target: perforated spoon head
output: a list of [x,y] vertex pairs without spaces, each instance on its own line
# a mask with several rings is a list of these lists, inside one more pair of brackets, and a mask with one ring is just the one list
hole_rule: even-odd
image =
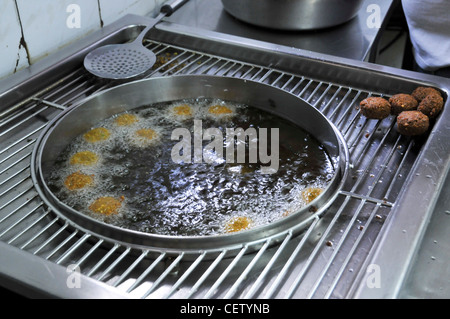
[[143,75],[152,68],[156,61],[156,57],[154,53],[143,46],[132,43],[128,44],[107,45],[100,47],[87,54],[84,60],[84,67],[91,73],[99,77],[108,79],[123,80],[129,79]]

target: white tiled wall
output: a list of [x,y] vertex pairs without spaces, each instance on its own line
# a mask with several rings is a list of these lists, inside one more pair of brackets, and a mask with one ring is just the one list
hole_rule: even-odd
[[0,78],[10,75],[74,41],[98,29],[103,25],[109,24],[126,14],[131,13],[153,17],[157,15],[161,6],[166,0],[0,0]]

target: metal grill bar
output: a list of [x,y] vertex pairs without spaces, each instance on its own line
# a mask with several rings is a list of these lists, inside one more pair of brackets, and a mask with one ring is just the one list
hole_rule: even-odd
[[68,223],[66,222],[63,226],[59,228],[59,230],[55,232],[40,246],[35,250],[34,250],[33,254],[37,254],[43,249],[51,242],[61,233],[68,227]]
[[[22,216],[19,220],[12,224],[1,233],[0,232],[0,237],[3,237],[6,233],[10,231],[20,223],[35,212],[38,209],[44,204],[42,203],[40,203],[40,204],[30,210],[26,215]],[[14,214],[16,212],[28,203],[24,204],[23,203],[20,207],[13,211]],[[11,242],[11,241],[12,240],[8,241]],[[34,200],[34,197],[33,198]]]
[[[44,228],[37,232],[37,233],[21,246],[20,245],[20,249],[24,250],[39,237],[41,236],[59,220],[57,217],[47,223]],[[46,210],[48,211],[39,218],[44,219],[48,214],[52,213],[51,210]]]
[[[49,259],[53,256],[73,238],[78,234],[78,230],[75,230],[69,235],[65,237],[63,241],[58,244],[50,253],[49,252],[45,258],[45,259]],[[58,263],[58,260],[55,262]]]
[[199,289],[199,288],[219,264],[223,259],[226,253],[225,249],[218,255],[214,261],[203,274],[196,282],[195,284],[187,294],[187,298],[191,298],[195,292],[196,293]]
[[116,266],[130,253],[131,249],[130,247],[127,247],[125,251],[116,259],[114,261],[97,279],[101,281],[104,278],[110,273],[111,273]]
[[17,164],[30,157],[31,155],[31,153],[27,153],[29,154],[26,154],[21,157],[13,163],[9,165],[2,170],[0,171],[0,175],[15,167]]
[[219,277],[209,290],[204,297],[206,299],[210,298],[215,292],[215,291],[222,283],[225,279],[230,273],[234,267],[240,260],[244,255],[248,248],[248,245],[245,245],[236,256],[225,270]]
[[[49,210],[47,210],[44,214],[40,215],[33,223],[29,224],[26,228],[19,232],[6,243],[11,244],[26,233],[31,230],[34,226],[40,222],[47,216],[48,216]],[[32,211],[34,212],[30,212],[29,216],[36,211]],[[37,208],[42,207],[42,205],[41,205]]]
[[[66,259],[75,251],[88,239],[91,237],[91,234],[83,234],[83,236],[71,247],[65,251],[64,252],[55,262],[56,264],[60,264]],[[77,232],[75,232],[74,231],[73,236],[69,236],[67,239],[68,242],[71,238],[76,236]]]
[[190,275],[195,271],[206,255],[206,252],[201,253],[191,265],[171,288],[162,298],[165,299],[169,298],[184,282],[188,277]]
[[[0,210],[2,210],[6,207],[8,206],[15,201],[23,197],[29,191],[33,189],[33,186],[29,186],[29,187],[11,199],[1,206],[0,205]],[[34,198],[29,199],[24,203],[23,203],[18,207],[9,213],[4,217],[1,220],[0,218],[0,223],[4,222],[7,219],[12,216],[19,210],[27,204],[31,202],[36,196],[36,195],[32,197]]]
[[83,263],[84,262],[104,243],[104,240],[102,239],[98,239],[100,240],[97,240],[96,244],[91,247],[88,252],[81,257],[77,262],[73,264],[76,267],[80,267]]
[[[22,137],[16,140],[1,150],[0,151],[0,155],[6,152],[15,146],[19,144],[25,140],[29,138],[36,133],[38,133],[41,129],[45,127],[46,124],[43,125],[39,127]],[[32,144],[31,142],[30,144]],[[3,164],[3,161],[2,162]]]
[[[288,270],[293,264],[295,259],[300,252],[309,236],[314,228],[320,219],[316,218],[313,223],[308,229],[307,233],[303,237],[299,244],[298,244],[281,271],[280,272],[275,281],[267,292],[264,298],[272,298],[276,290],[280,284],[282,280],[286,277]],[[297,280],[293,283],[291,287],[291,291],[295,290],[302,275],[300,274],[297,278]]]
[[[336,276],[323,298],[330,298],[333,292],[336,287],[338,282],[338,278],[340,278],[347,267],[349,262],[356,250],[358,246],[365,234],[368,228],[379,209],[381,205],[380,203],[377,203],[376,208],[373,210],[364,226],[362,226],[360,235],[357,238],[351,249],[342,263]],[[318,280],[315,285],[313,289],[309,293],[308,297],[312,297],[319,287],[320,281]],[[322,279],[325,275],[325,270],[322,274]],[[360,205],[363,206],[363,200]]]
[[[264,269],[260,274],[255,282],[245,296],[246,300],[251,298],[255,295],[257,290],[261,285],[264,280],[268,274],[268,273],[272,268],[274,264],[278,259],[288,243],[289,243],[293,235],[292,232],[288,232],[288,234],[280,245],[276,252],[272,257],[268,263],[266,265]],[[311,230],[315,224],[314,222],[310,228]]]
[[[354,214],[343,233],[343,238],[336,246],[331,256],[328,260],[326,264],[312,288],[307,296],[307,298],[311,298],[316,291],[320,283],[323,279],[334,260],[340,249],[343,243],[343,239],[347,238],[348,235],[356,220],[358,216],[360,211],[364,205],[364,201],[361,201],[361,202],[358,208],[357,213]],[[321,238],[325,240],[325,236]]]
[[[18,181],[14,184],[12,185],[1,193],[0,192],[0,197],[2,197],[6,195],[8,193],[12,191],[18,186],[24,182],[24,181],[29,180],[29,177],[26,177]],[[19,171],[15,173],[3,181],[2,182],[0,185],[1,186],[9,181],[24,171],[27,171],[25,170],[29,169],[29,165]],[[8,203],[4,205],[7,206]],[[3,205],[2,209],[4,207]]]
[[138,277],[135,281],[127,290],[127,292],[131,292],[134,289],[144,281],[148,274],[150,274],[157,265],[166,257],[166,253],[161,253],[143,273]]
[[[44,108],[38,110],[33,113],[20,121],[16,123],[11,127],[7,129],[0,133],[0,137],[9,133],[28,121],[32,120],[34,117],[38,115],[44,111],[48,109],[48,107],[44,107]],[[8,123],[10,119],[12,122],[17,117],[20,115],[16,115],[15,117],[8,119]],[[31,107],[30,110],[32,109]]]
[[175,266],[176,267],[182,259],[184,255],[184,253],[181,253],[159,277],[153,284],[145,293],[142,298],[145,298],[149,296],[153,291],[157,289],[159,285],[166,277],[169,273],[171,273]]
[[92,277],[93,275],[106,261],[111,256],[116,252],[116,250],[120,248],[120,245],[116,243],[103,257],[103,258],[96,263],[90,270],[86,275],[89,277]]
[[[361,233],[356,239],[348,254],[344,260],[341,267],[338,272],[336,278],[341,278],[340,277],[346,266],[356,250],[366,231],[381,205],[381,203],[378,203],[372,211],[365,225],[360,227]],[[337,254],[340,250],[341,245],[343,242],[342,240],[335,249],[326,266],[323,270],[319,278],[315,284],[313,288],[308,295],[309,298],[311,298],[319,286],[320,282],[322,281],[328,270],[330,266],[334,261]],[[352,219],[348,226],[344,232],[343,239],[347,238],[348,233],[353,226],[357,217],[360,213],[364,206],[366,199],[362,199],[360,204],[352,218]],[[378,181],[386,167],[392,156],[395,149],[396,149],[401,137],[398,137],[396,142],[389,153],[384,162],[383,168],[375,179],[375,181]],[[325,296],[327,298],[331,296],[332,290],[337,284],[337,279],[335,280],[328,291]],[[373,189],[372,187],[367,194],[369,197]],[[393,183],[391,183],[389,189],[391,189]]]
[[252,260],[251,262],[245,269],[224,297],[224,299],[228,299],[232,298],[237,291],[239,286],[250,272],[259,260],[266,250],[270,244],[271,240],[269,238],[259,250]]
[[133,263],[128,269],[124,271],[120,277],[113,283],[112,282],[112,286],[116,287],[124,281],[126,277],[130,274],[133,269],[138,266],[138,265],[143,259],[147,257],[148,253],[148,251],[143,251],[141,254]]

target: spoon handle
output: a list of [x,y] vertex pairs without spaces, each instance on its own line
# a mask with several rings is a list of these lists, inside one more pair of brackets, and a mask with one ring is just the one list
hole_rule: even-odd
[[168,4],[164,4],[161,8],[161,13],[165,13],[168,17],[169,16],[178,9],[189,0],[174,0],[174,1]]
[[160,14],[156,17],[156,20],[145,28],[139,35],[136,39],[135,42],[142,44],[142,42],[147,33],[158,23],[164,18],[164,17],[169,16],[189,0],[175,0],[171,2],[162,6],[160,10]]

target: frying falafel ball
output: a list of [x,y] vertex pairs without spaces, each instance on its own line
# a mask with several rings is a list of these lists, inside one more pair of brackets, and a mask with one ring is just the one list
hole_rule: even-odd
[[391,111],[391,106],[389,102],[385,99],[381,97],[368,97],[360,102],[360,110],[361,114],[370,119],[383,119],[389,116]]
[[111,215],[117,214],[119,209],[121,208],[122,202],[124,198],[123,197],[119,199],[114,198],[114,197],[107,196],[105,197],[101,197],[95,200],[89,207],[89,208],[92,212],[108,216]]
[[148,128],[146,129],[140,129],[135,132],[137,137],[148,140],[151,140],[157,137],[157,132],[152,129]]
[[425,97],[422,100],[419,104],[418,108],[417,110],[423,113],[429,117],[431,119],[432,119],[436,118],[438,114],[442,111],[444,103],[443,99],[441,95],[434,94],[430,94]]
[[93,175],[87,175],[80,172],[76,172],[67,176],[64,182],[66,188],[72,191],[82,189],[93,184]]
[[154,130],[150,128],[145,128],[135,131],[134,133],[132,141],[135,145],[140,147],[147,146],[152,144],[156,141],[158,137],[158,133]]
[[391,113],[395,115],[397,115],[404,111],[416,110],[418,105],[418,102],[412,95],[401,93],[398,94],[394,95],[389,99],[389,103],[391,104]]
[[410,94],[419,102],[421,102],[427,95],[434,94],[441,96],[441,93],[437,90],[433,88],[429,87],[418,87]]
[[223,115],[232,114],[233,112],[229,107],[222,105],[211,105],[208,110],[209,114],[216,115]]
[[78,152],[71,157],[70,160],[70,164],[73,165],[84,165],[88,166],[93,165],[98,162],[98,157],[94,152],[88,151],[80,151],[82,152]]
[[137,116],[133,114],[125,113],[116,117],[115,121],[116,125],[121,126],[128,126],[133,124],[137,122],[138,120]]
[[302,199],[308,204],[311,202],[322,193],[323,189],[322,188],[314,187],[308,187],[301,192]]
[[226,225],[225,228],[225,232],[229,233],[241,231],[250,228],[252,221],[250,218],[242,216],[238,216],[240,217],[235,217],[230,220]]
[[399,114],[397,118],[397,129],[400,134],[407,136],[415,136],[420,135],[424,133],[428,130],[429,126],[429,120],[428,116],[419,111],[414,110],[412,111],[405,111]]
[[91,130],[84,134],[83,137],[87,142],[93,143],[106,140],[110,137],[110,131],[107,129],[102,127],[98,127]]
[[184,104],[176,106],[173,109],[174,114],[180,116],[188,117],[193,115],[193,111],[192,107],[187,104]]

